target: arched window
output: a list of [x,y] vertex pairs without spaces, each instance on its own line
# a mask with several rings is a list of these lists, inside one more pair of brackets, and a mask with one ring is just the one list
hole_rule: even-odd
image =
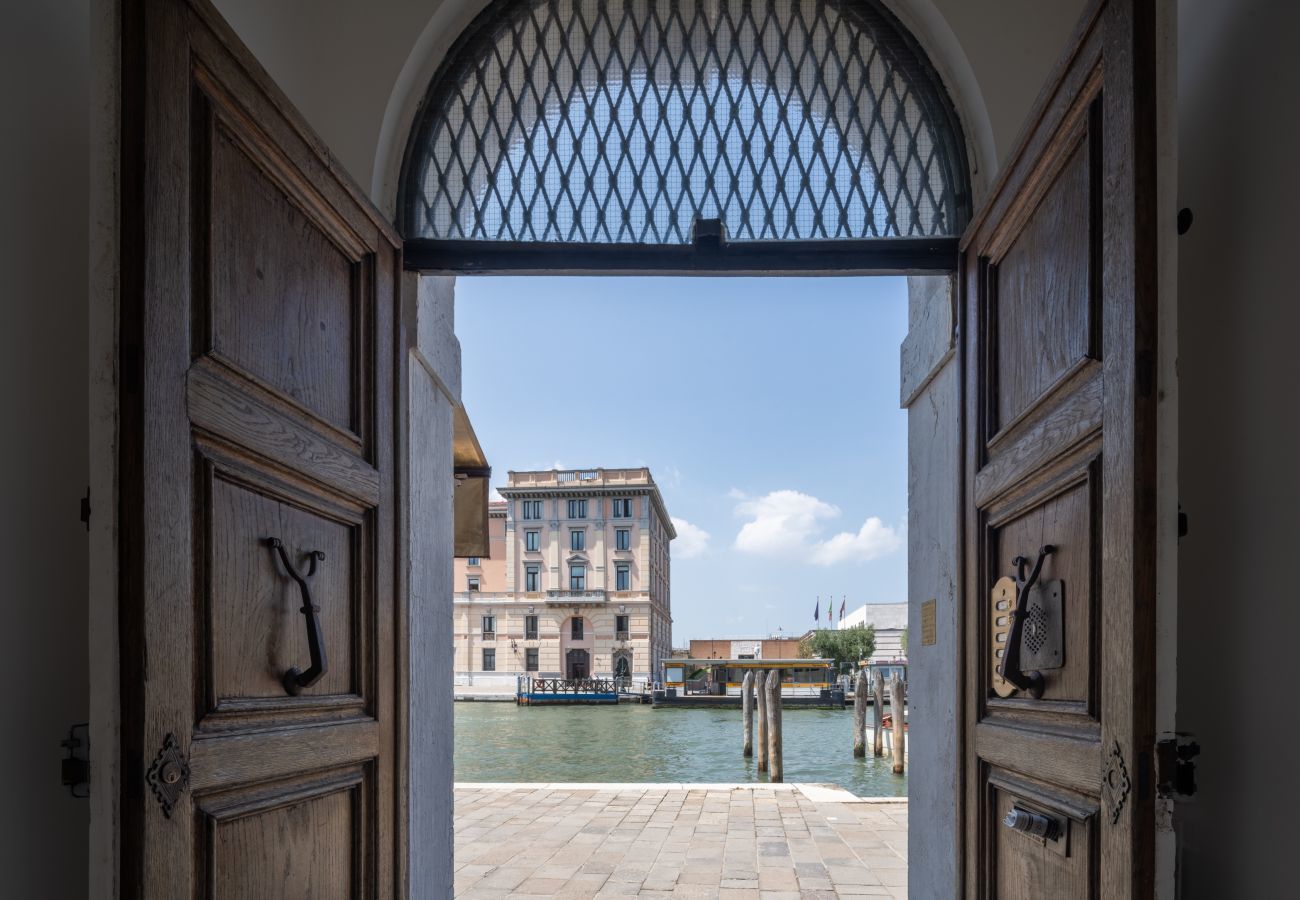
[[820,251],[833,243],[895,240],[900,248],[958,236],[969,217],[970,194],[964,144],[952,105],[924,52],[878,0],[498,0],[482,12],[451,49],[432,82],[407,146],[398,215],[407,244],[456,268],[455,257],[527,247],[534,262],[571,245],[648,248],[677,252],[701,242],[733,246],[780,240]]

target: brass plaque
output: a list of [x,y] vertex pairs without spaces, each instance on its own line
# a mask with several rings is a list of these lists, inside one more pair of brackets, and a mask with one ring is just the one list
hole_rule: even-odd
[[921,642],[923,646],[931,646],[936,644],[937,640],[936,630],[937,626],[937,599],[931,599],[921,603]]
[[1011,619],[1015,604],[1017,587],[1014,579],[1006,575],[997,581],[991,593],[989,614],[991,622],[990,635],[990,644],[992,669],[991,678],[991,688],[999,697],[1010,697],[1015,691],[1015,687],[1002,678],[999,670],[1006,647],[1006,643],[1011,626]]

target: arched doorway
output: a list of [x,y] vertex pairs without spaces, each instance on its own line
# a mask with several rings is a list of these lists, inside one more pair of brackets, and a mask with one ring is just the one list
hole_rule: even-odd
[[[950,361],[958,239],[970,217],[972,194],[963,130],[941,81],[926,55],[882,0],[776,0],[770,3],[658,0],[625,3],[602,0],[495,0],[466,28],[441,61],[409,132],[395,208],[407,267],[431,276],[492,273],[648,274],[898,273],[939,276],[921,287],[937,313],[926,320],[925,347],[944,345],[910,389],[909,406],[929,384],[953,394],[943,407],[956,403],[955,382],[934,377]],[[591,675],[593,627],[578,635],[561,626],[561,663],[568,678]],[[640,663],[649,672],[668,650],[671,628]],[[610,655],[611,675],[631,674],[633,659]],[[931,806],[955,808],[955,794]]]
[[754,271],[835,269],[953,271],[958,236],[971,216],[970,178],[962,129],[942,81],[919,45],[880,0],[790,0],[761,4],[679,3],[669,0],[609,5],[600,0],[520,0],[492,3],[468,26],[438,66],[408,138],[398,189],[398,215],[407,267],[432,272],[537,271]]
[[631,650],[618,650],[613,653],[612,662],[612,674],[616,683],[622,685],[630,684],[632,676],[633,654]]

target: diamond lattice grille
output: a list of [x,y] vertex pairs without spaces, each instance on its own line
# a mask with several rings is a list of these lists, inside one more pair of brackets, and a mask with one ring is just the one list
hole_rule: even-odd
[[966,217],[965,156],[952,110],[928,62],[900,27],[873,3],[818,0],[535,0],[495,3],[471,26],[436,76],[408,150],[402,202],[406,237],[482,241],[661,244],[689,243],[696,218],[721,218],[730,241],[847,239],[957,235]]

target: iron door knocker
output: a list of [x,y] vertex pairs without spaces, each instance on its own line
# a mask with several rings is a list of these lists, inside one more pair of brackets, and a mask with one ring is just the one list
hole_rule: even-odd
[[301,611],[305,615],[310,659],[310,667],[304,672],[294,665],[283,674],[282,683],[287,693],[296,697],[305,688],[312,686],[328,672],[328,664],[320,621],[318,615],[320,608],[314,604],[307,579],[315,575],[318,562],[324,560],[325,554],[320,551],[311,551],[309,555],[309,569],[305,576],[292,564],[282,542],[277,538],[269,538],[266,543],[277,553],[289,576],[299,585],[303,603]]

